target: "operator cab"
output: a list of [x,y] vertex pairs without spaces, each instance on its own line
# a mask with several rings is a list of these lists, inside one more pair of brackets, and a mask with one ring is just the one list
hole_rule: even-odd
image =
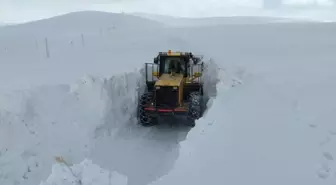
[[187,77],[188,75],[189,60],[191,59],[191,55],[188,53],[172,53],[168,52],[168,53],[161,52],[154,60],[154,63],[159,65],[159,74],[183,74],[184,77]]

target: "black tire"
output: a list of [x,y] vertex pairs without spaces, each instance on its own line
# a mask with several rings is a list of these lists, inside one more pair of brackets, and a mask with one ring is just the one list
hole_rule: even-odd
[[188,109],[187,124],[190,126],[194,127],[195,125],[195,121],[201,117],[202,115],[202,108],[203,100],[202,96],[200,92],[191,92],[189,96],[189,105]]
[[197,121],[188,117],[186,124],[186,125],[191,127],[195,127],[196,122],[195,124],[195,122]]
[[143,126],[149,127],[157,124],[157,119],[148,114],[144,108],[149,103],[150,103],[153,97],[153,94],[150,92],[146,92],[141,96],[139,100],[138,111],[138,123]]

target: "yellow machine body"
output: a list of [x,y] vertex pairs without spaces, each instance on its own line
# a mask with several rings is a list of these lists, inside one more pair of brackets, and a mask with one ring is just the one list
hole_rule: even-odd
[[183,91],[185,80],[185,79],[183,76],[183,74],[173,74],[175,75],[169,74],[162,74],[157,81],[156,81],[154,86],[156,89],[161,87],[162,86],[167,86],[172,87],[178,89],[179,92],[178,103],[181,107],[183,104]]

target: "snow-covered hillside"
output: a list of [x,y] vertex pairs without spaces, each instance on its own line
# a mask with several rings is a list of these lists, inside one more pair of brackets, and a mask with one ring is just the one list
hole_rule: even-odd
[[[0,162],[0,184],[44,185],[59,182],[66,176],[68,181],[81,179],[82,183],[91,182],[98,178],[102,184],[110,182],[133,185],[162,184],[247,184],[331,184],[336,183],[335,142],[336,128],[334,124],[335,97],[334,79],[336,36],[336,25],[331,23],[302,23],[244,24],[216,25],[192,27],[170,27],[163,23],[128,15],[109,14],[98,12],[80,12],[26,24],[0,28]],[[176,125],[172,128],[164,125],[151,128],[143,128],[135,124],[135,105],[139,87],[143,86],[141,69],[144,62],[151,62],[158,51],[167,51],[168,49],[192,51],[204,55],[209,68],[205,75],[208,94],[216,91],[205,117],[198,120],[195,128],[191,129]],[[76,164],[70,168],[63,164],[56,164],[56,156],[61,156],[67,163]],[[217,89],[211,89],[210,85],[216,85]],[[103,171],[100,177],[97,171]]]
[[178,27],[199,26],[212,26],[234,24],[245,24],[243,25],[249,24],[247,25],[254,24],[265,24],[287,22],[317,22],[319,21],[314,21],[310,19],[296,18],[289,18],[270,16],[237,16],[215,17],[204,17],[206,18],[200,17],[202,18],[198,17],[189,18],[185,17],[183,18],[179,17],[175,17],[163,15],[159,15],[143,13],[135,13],[131,14],[134,15],[146,18],[152,20],[165,23],[166,25]]

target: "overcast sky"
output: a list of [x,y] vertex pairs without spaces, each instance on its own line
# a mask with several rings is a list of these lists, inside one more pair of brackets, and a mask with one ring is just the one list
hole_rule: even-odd
[[[215,16],[222,15],[243,14],[252,15],[264,10],[264,0],[0,0],[0,22],[22,22],[44,18],[79,10],[98,10],[116,12],[135,12],[158,13],[169,15],[186,16]],[[310,9],[328,7],[332,7],[335,0],[265,0],[268,4],[275,5],[279,2],[288,6],[298,6],[305,7]]]

